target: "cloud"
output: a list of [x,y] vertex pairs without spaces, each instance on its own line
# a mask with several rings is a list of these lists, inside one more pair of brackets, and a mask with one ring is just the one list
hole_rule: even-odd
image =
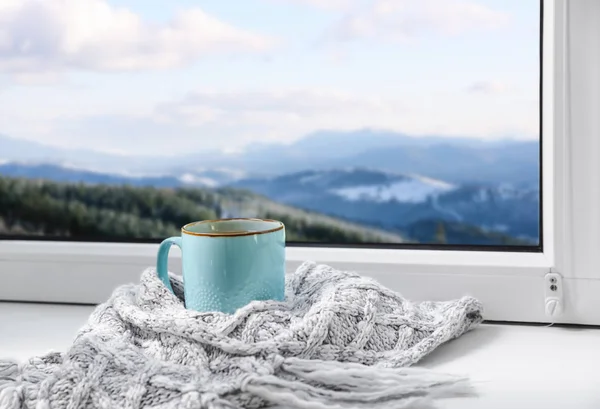
[[[344,131],[368,128],[386,129],[414,135],[456,135],[480,138],[499,137],[511,134],[535,137],[538,131],[538,104],[535,98],[516,98],[509,92],[497,98],[474,98],[462,89],[447,94],[431,93],[423,91],[390,93],[386,95],[350,92],[319,88],[247,90],[200,90],[162,103],[139,101],[134,104],[87,101],[86,90],[71,89],[52,99],[42,97],[49,94],[50,90],[36,88],[38,98],[4,104],[0,114],[0,128],[2,133],[64,147],[127,152],[133,155],[139,154],[158,155],[182,154],[211,150],[236,151],[258,143],[284,143],[291,142],[315,131],[326,129]],[[11,101],[6,94],[4,101]]]
[[494,81],[479,81],[470,85],[467,89],[468,92],[478,94],[484,94],[489,95],[496,94],[500,94],[504,93],[508,91],[508,86],[502,82]]
[[280,133],[293,138],[294,129],[300,129],[304,132],[314,127],[345,127],[358,121],[363,121],[370,117],[379,117],[383,115],[396,115],[404,109],[399,101],[383,98],[358,96],[347,93],[328,90],[304,89],[289,89],[276,91],[208,92],[197,92],[191,93],[181,100],[159,105],[155,111],[155,117],[160,121],[176,123],[184,123],[190,126],[201,126],[209,124],[227,124],[242,131],[246,129],[254,128],[255,132]]
[[316,8],[328,10],[344,10],[350,7],[356,0],[268,0],[273,3],[290,4],[295,4],[313,7]]
[[[138,154],[172,154],[215,149],[237,150],[251,144],[263,142],[291,142],[318,129],[352,130],[374,125],[390,127],[403,116],[404,105],[395,99],[364,96],[330,90],[314,89],[291,89],[287,90],[251,91],[206,91],[194,92],[177,100],[168,101],[157,105],[144,112],[91,112],[83,106],[79,112],[55,112],[44,121],[45,134],[40,137],[38,126],[30,132],[23,127],[33,127],[35,121],[25,122],[17,120],[18,130],[6,125],[2,128],[4,132],[33,139],[41,137],[54,144],[76,148],[92,147],[105,151],[118,149]],[[0,111],[0,124],[10,125],[12,120],[3,121]]]
[[390,102],[380,98],[370,97],[359,97],[352,94],[338,91],[313,89],[287,89],[285,90],[262,91],[210,92],[204,91],[190,93],[180,101],[163,105],[167,110],[209,107],[216,110],[225,110],[229,112],[267,112],[279,114],[292,114],[300,116],[315,115],[325,115],[342,108],[347,111],[361,111],[367,109],[385,110],[391,108]]
[[398,100],[384,98],[360,96],[331,90],[305,89],[287,89],[289,90],[221,92],[194,92],[180,100],[159,105],[153,113],[153,119],[159,123],[183,125],[205,135],[221,135],[214,142],[221,145],[226,138],[230,147],[240,147],[250,143],[272,141],[282,142],[291,141],[317,129],[353,129],[375,123],[390,123],[391,118],[397,118],[405,108]]
[[53,85],[63,81],[63,75],[55,71],[24,71],[26,72],[13,73],[12,80],[16,83],[22,85],[31,85],[35,86],[46,85]]
[[509,22],[509,16],[505,13],[487,7],[470,0],[375,0],[368,2],[365,6],[359,5],[350,12],[346,13],[327,36],[338,41],[349,41],[368,38],[393,42],[402,42],[410,40],[418,36],[430,34],[455,35],[474,30],[483,30],[497,28]]
[[275,44],[273,39],[234,27],[197,8],[178,11],[167,23],[159,24],[143,21],[141,17],[128,9],[110,5],[104,0],[0,0],[0,71],[12,73],[45,72],[59,72],[69,69],[100,71],[122,71],[179,67],[211,54],[244,52],[263,53]]

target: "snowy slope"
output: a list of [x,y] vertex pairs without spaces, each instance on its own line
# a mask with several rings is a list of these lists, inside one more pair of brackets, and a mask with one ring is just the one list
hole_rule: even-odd
[[372,201],[380,203],[386,202],[394,200],[399,202],[408,203],[420,203],[424,202],[429,198],[434,197],[440,194],[454,190],[456,186],[440,181],[418,176],[407,177],[395,182],[381,184],[365,185],[331,190],[331,192],[349,201]]
[[212,187],[216,187],[220,184],[216,180],[209,178],[193,174],[194,173],[186,173],[177,178],[183,183],[188,185],[199,186]]
[[539,191],[532,187],[518,187],[510,184],[492,185],[458,185],[418,175],[392,173],[363,168],[339,169],[309,170],[275,177],[247,179],[236,182],[233,186],[245,188],[280,202],[362,223],[375,225],[393,229],[408,229],[411,224],[422,221],[440,220],[483,228],[487,230],[502,231],[513,237],[537,237],[539,233]]
[[142,174],[123,171],[99,172],[92,169],[88,169],[68,163],[58,164],[53,164],[30,162],[6,162],[0,162],[0,176],[24,177],[29,178],[42,178],[55,181],[92,183],[97,184],[129,184],[139,186],[174,187],[181,186],[214,187],[220,185],[219,181],[202,174],[184,173],[180,175],[158,174]]

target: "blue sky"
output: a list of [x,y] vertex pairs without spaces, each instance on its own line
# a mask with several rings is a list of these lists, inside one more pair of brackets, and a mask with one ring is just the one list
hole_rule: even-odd
[[177,154],[216,148],[235,152],[256,141],[288,143],[318,129],[352,130],[366,127],[381,128],[417,135],[433,134],[479,138],[513,137],[531,139],[538,137],[538,0],[330,0],[324,8],[325,0],[249,0],[241,2],[206,1],[108,0],[0,0],[0,32],[0,134],[62,146],[135,154]]

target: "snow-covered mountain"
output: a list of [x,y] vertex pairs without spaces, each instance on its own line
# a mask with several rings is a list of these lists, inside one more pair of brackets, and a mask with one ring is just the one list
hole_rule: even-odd
[[539,179],[539,160],[540,146],[538,141],[514,140],[507,139],[494,141],[431,135],[416,137],[392,131],[363,129],[352,131],[323,130],[314,132],[290,144],[278,143],[254,143],[246,149],[235,154],[202,150],[198,152],[176,156],[159,155],[152,157],[132,155],[121,155],[94,151],[92,146],[87,150],[76,150],[45,145],[37,142],[8,137],[0,134],[0,157],[12,161],[35,161],[39,163],[62,164],[66,163],[103,173],[122,172],[172,174],[197,173],[198,163],[206,169],[225,168],[239,170],[249,174],[278,175],[312,169],[327,170],[352,166],[378,169],[383,171],[422,175],[456,184],[473,183],[533,183]]
[[[0,164],[0,176],[22,177],[35,179],[42,178],[60,182],[98,184],[164,187],[219,187],[223,186],[243,188],[263,195],[278,202],[390,230],[422,241],[421,232],[434,228],[436,221],[448,221],[448,229],[453,229],[457,235],[464,230],[462,226],[474,226],[481,230],[476,236],[482,238],[482,232],[500,232],[510,237],[537,240],[539,228],[539,191],[537,187],[517,187],[510,184],[488,185],[459,185],[418,175],[390,173],[370,169],[356,168],[305,171],[273,177],[255,178],[243,178],[245,172],[224,168],[208,170],[200,168],[175,171],[171,174],[105,173],[66,163],[62,165],[28,162],[11,162],[5,161]],[[471,235],[467,240],[474,240]]]
[[539,192],[536,186],[522,188],[507,184],[495,185],[458,185],[417,175],[394,174],[368,169],[355,168],[323,171],[315,170],[295,173],[272,178],[248,179],[235,182],[234,186],[246,188],[281,202],[364,223],[405,231],[414,223],[425,220],[443,220],[476,226],[489,231],[501,231],[515,237],[531,238],[537,240],[539,227]]
[[237,172],[225,169],[189,171],[182,173],[173,172],[172,174],[130,172],[126,171],[120,172],[104,172],[66,163],[60,164],[39,163],[34,161],[24,162],[0,161],[0,175],[13,177],[42,178],[62,182],[80,182],[94,184],[127,184],[135,186],[176,187],[188,186],[193,187],[217,187],[234,181],[244,175]]
[[242,179],[247,176],[245,172],[236,169],[224,168],[207,169],[201,168],[195,169],[183,168],[179,171],[174,169],[170,173],[179,175],[179,180],[187,184],[209,187],[217,187],[235,182],[236,181]]
[[456,189],[455,185],[433,179],[416,175],[408,177],[398,177],[398,179],[387,183],[377,184],[361,185],[331,190],[331,192],[349,201],[370,201],[381,203],[392,201],[407,203],[422,203],[426,201],[430,198],[438,196],[443,193]]
[[[424,202],[429,198],[456,189],[454,185],[441,181],[417,175],[408,175],[388,173],[375,170],[354,168],[336,170],[320,171],[307,171],[277,178],[267,178],[272,184],[280,180],[287,184],[293,183],[296,178],[304,189],[317,187],[328,193],[338,196],[346,200],[355,202],[370,201],[382,203],[394,200],[399,202],[420,203]],[[250,181],[243,181],[242,184],[253,183]]]

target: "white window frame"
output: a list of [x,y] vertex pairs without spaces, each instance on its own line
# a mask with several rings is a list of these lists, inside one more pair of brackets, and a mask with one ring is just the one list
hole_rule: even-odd
[[[469,295],[479,298],[484,303],[486,320],[502,321],[575,323],[600,325],[600,267],[600,228],[600,121],[595,115],[600,109],[600,28],[600,3],[596,0],[544,0],[543,137],[542,143],[543,171],[543,253],[531,253],[295,247],[287,248],[288,269],[292,270],[304,260],[312,260],[372,276],[391,288],[414,300],[443,300]],[[137,281],[142,270],[155,264],[157,244],[24,241],[0,241],[0,300],[95,304],[103,301],[117,285]],[[563,313],[552,317],[545,313],[547,286],[545,277],[550,271],[562,275]],[[180,252],[172,251],[170,270],[181,271]]]

